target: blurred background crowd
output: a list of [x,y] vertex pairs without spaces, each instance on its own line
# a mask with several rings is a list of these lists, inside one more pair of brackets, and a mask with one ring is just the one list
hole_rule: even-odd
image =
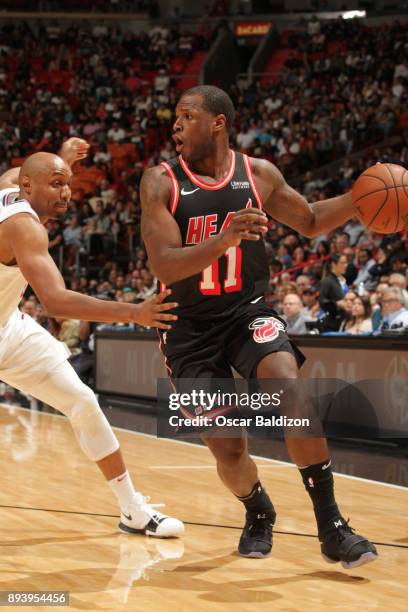
[[[144,168],[176,156],[171,137],[174,108],[181,92],[198,81],[196,71],[221,29],[229,27],[225,21],[204,20],[193,32],[173,21],[139,32],[99,22],[65,27],[51,21],[32,27],[24,23],[2,25],[0,51],[0,172],[20,163],[25,156],[38,150],[57,151],[63,139],[75,135],[86,138],[91,146],[89,158],[75,169],[72,205],[64,220],[47,222],[51,253],[71,289],[106,299],[135,302],[149,298],[157,289],[140,236],[140,204],[138,188]],[[275,163],[294,186],[311,202],[347,192],[361,171],[380,160],[404,164],[408,162],[407,100],[408,72],[406,27],[398,22],[367,28],[357,20],[322,22],[314,17],[299,22],[295,35],[290,29],[276,34],[285,52],[278,72],[250,82],[238,81],[228,91],[237,107],[231,146],[252,156],[263,157]],[[270,273],[267,301],[287,320],[289,333],[342,333],[349,334],[394,333],[408,329],[408,232],[383,236],[368,231],[355,219],[336,231],[310,240],[271,220],[266,242]],[[92,362],[92,334],[97,324],[49,319],[34,295],[27,294],[21,307],[70,347],[73,361],[81,371]]]

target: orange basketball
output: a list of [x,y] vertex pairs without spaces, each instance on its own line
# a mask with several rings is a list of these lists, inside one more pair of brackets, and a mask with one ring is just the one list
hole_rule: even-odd
[[379,163],[364,171],[357,179],[352,189],[353,204],[362,223],[368,228],[377,232],[386,234],[398,232],[408,226],[408,170],[399,165],[386,163]]

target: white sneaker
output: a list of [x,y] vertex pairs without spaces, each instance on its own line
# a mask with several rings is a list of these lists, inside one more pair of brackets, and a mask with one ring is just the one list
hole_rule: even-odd
[[150,497],[145,497],[140,494],[136,494],[134,501],[128,507],[126,513],[121,512],[119,527],[120,530],[126,533],[140,533],[158,538],[178,537],[184,533],[184,526],[182,522],[175,518],[164,515],[154,509],[158,506],[164,506],[164,504],[148,504]]

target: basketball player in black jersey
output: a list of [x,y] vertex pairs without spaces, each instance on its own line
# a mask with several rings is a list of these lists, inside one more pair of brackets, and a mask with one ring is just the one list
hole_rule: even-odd
[[[161,335],[161,344],[172,379],[232,378],[231,365],[245,378],[272,379],[296,379],[303,357],[286,335],[284,325],[277,315],[267,307],[263,299],[269,277],[262,236],[267,230],[265,211],[274,219],[309,237],[328,232],[355,216],[350,194],[310,204],[286,183],[278,169],[266,160],[249,158],[229,148],[229,131],[233,123],[234,107],[228,95],[216,86],[199,86],[184,92],[177,106],[173,135],[179,157],[145,171],[141,184],[142,231],[152,268],[162,283],[171,286],[172,296],[180,305],[176,311],[178,318],[171,331]],[[336,503],[327,444],[323,437],[295,438],[285,438],[289,453],[298,467],[313,504],[323,556],[329,562],[342,562],[343,567],[352,568],[376,559],[376,549],[367,539],[354,533],[342,516]],[[239,554],[249,557],[266,557],[272,548],[272,529],[276,515],[271,501],[258,479],[257,468],[248,453],[246,434],[239,438],[222,438],[206,435],[202,436],[215,457],[220,478],[246,507],[246,522],[239,544]],[[218,414],[224,409],[218,406],[209,414]]]

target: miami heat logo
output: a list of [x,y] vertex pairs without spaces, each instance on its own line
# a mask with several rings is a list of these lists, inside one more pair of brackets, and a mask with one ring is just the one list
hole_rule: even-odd
[[280,331],[284,331],[285,327],[283,323],[277,319],[273,317],[269,317],[265,318],[258,318],[251,322],[249,326],[249,330],[254,330],[253,337],[254,341],[258,343],[264,343],[272,341],[278,337]]

